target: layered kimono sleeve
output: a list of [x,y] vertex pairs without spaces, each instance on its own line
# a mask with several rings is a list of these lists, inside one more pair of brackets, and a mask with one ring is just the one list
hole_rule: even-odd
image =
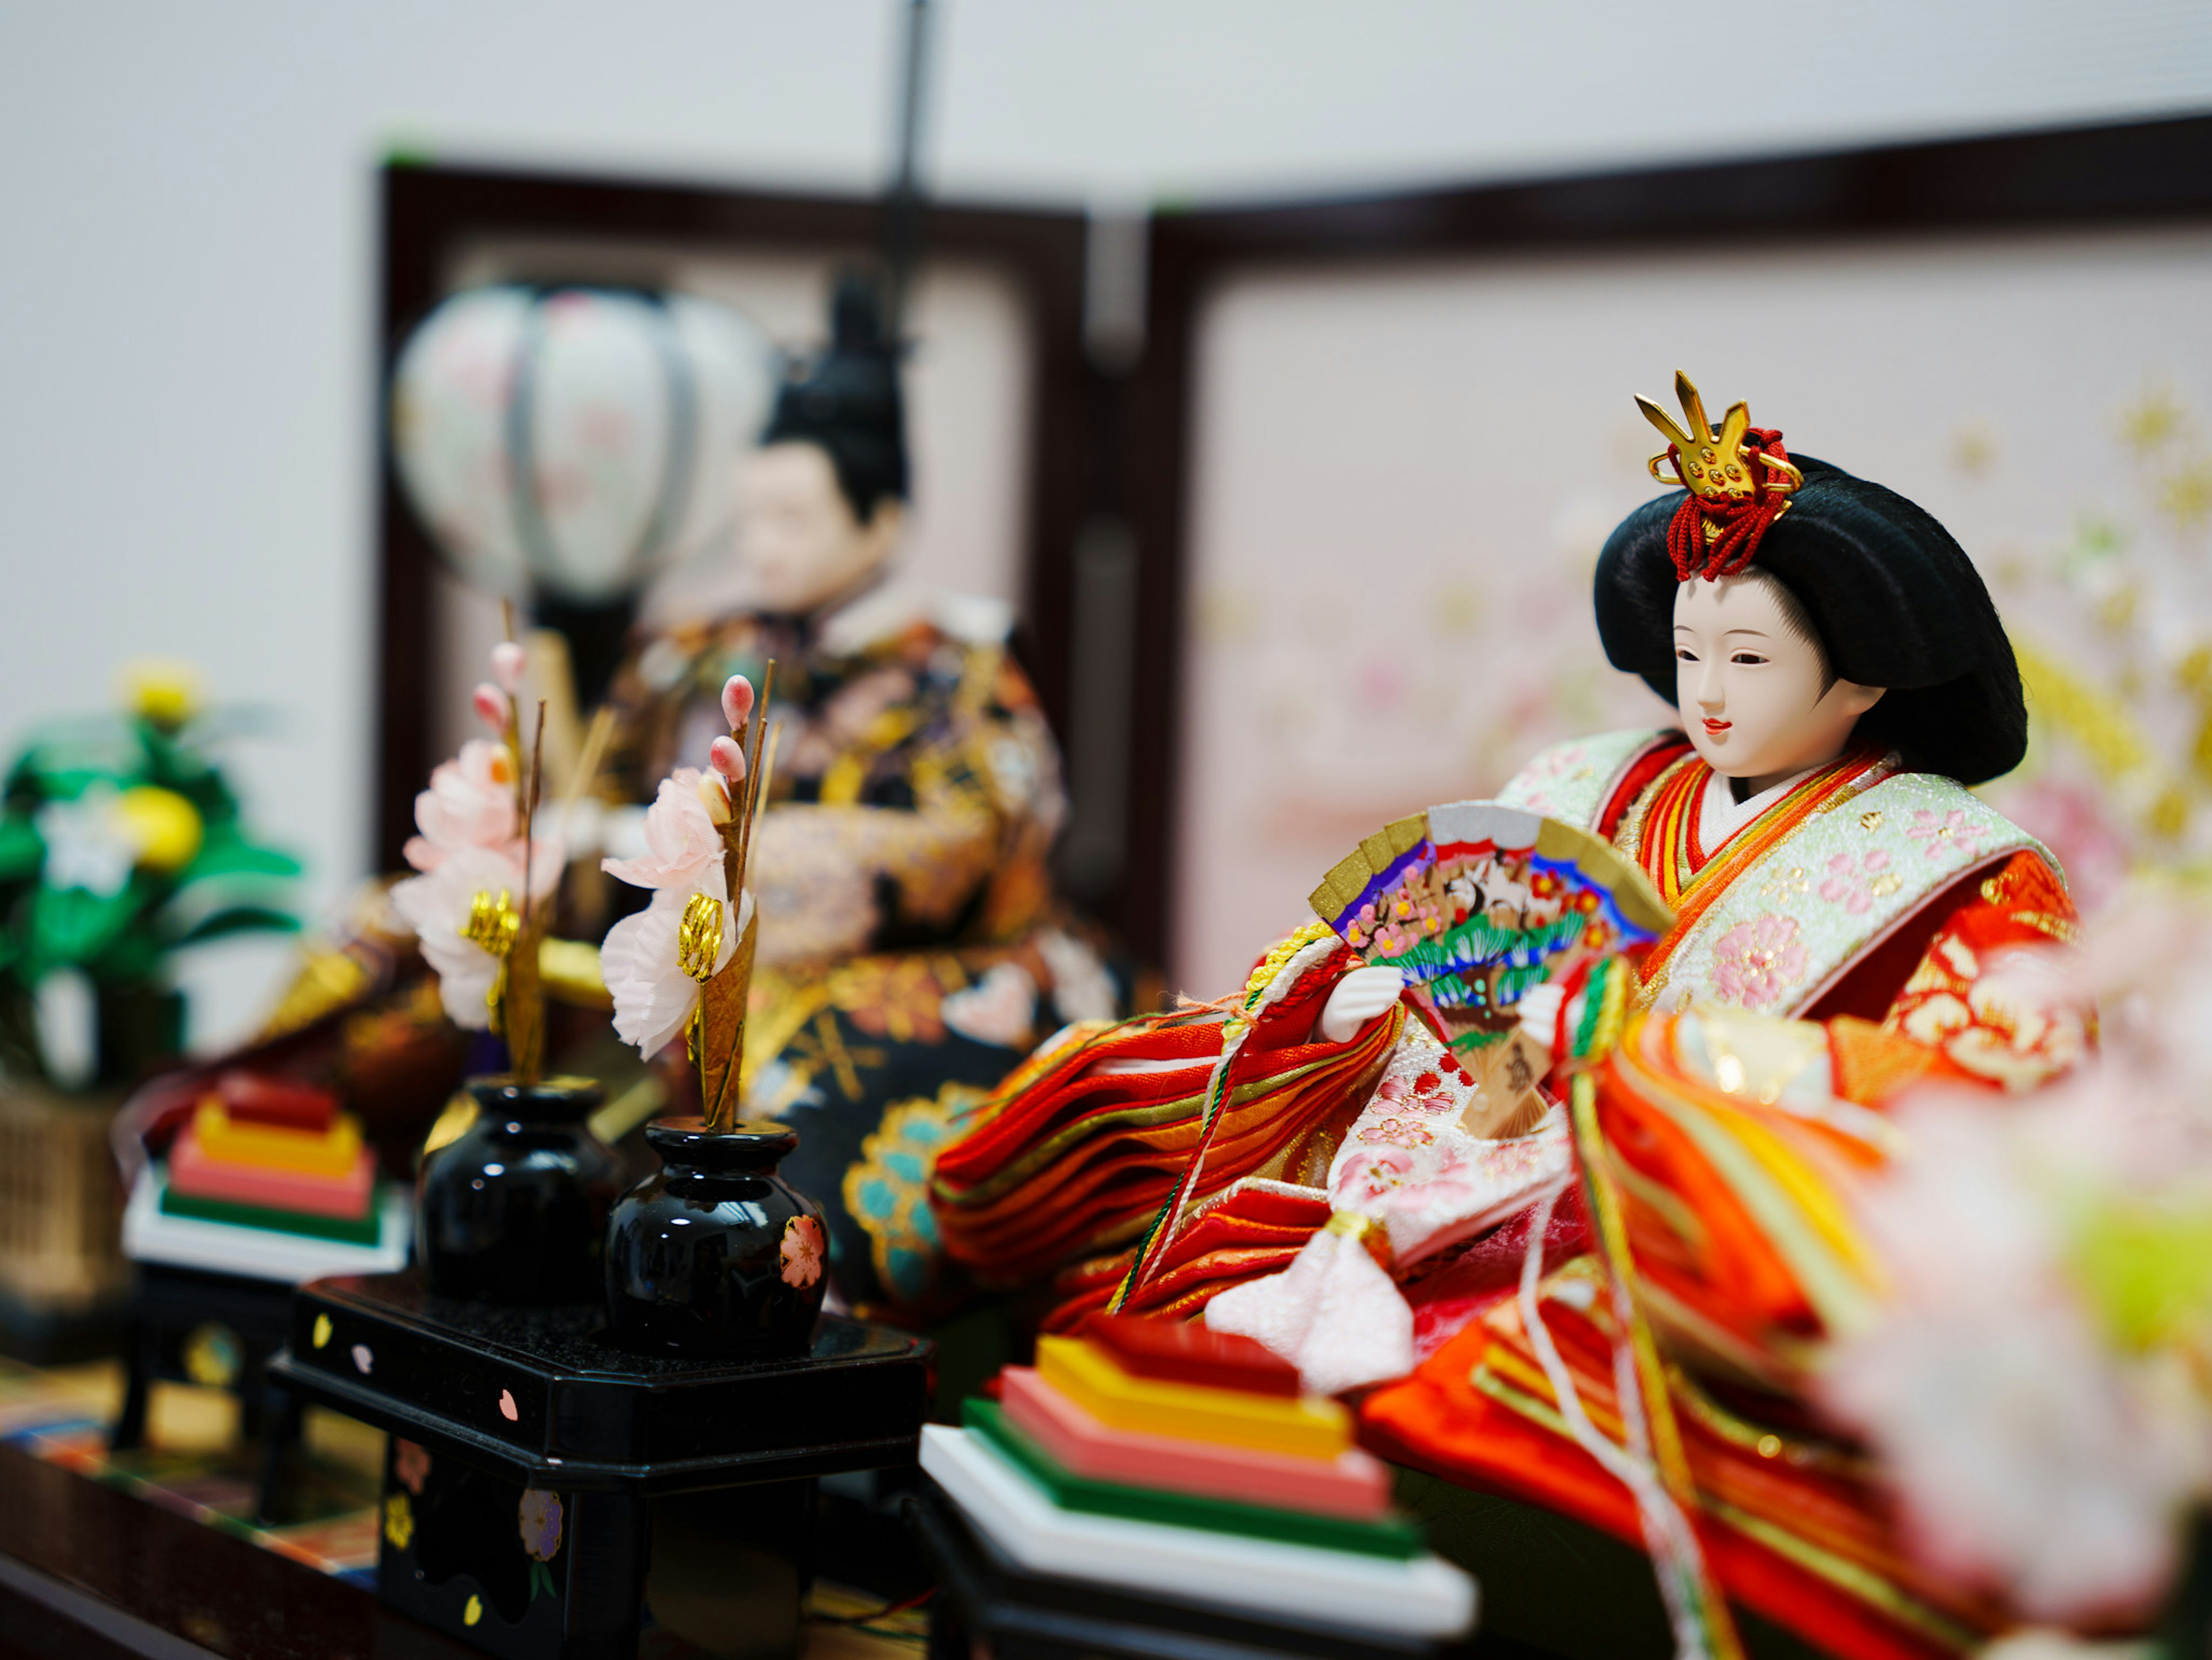
[[1809,1014],[1828,1026],[1840,1093],[1862,1102],[1878,1103],[1911,1084],[1938,1078],[2023,1090],[2035,1086],[2073,1067],[2091,1043],[2092,1016],[2062,984],[2053,952],[2070,946],[2079,932],[2076,912],[2057,874],[2039,853],[2021,850],[1993,870],[1973,873],[1928,907],[1917,921],[1877,947]]
[[[1230,1000],[1114,1023],[1081,1022],[1050,1041],[1014,1072],[937,1161],[931,1194],[946,1251],[984,1285],[1014,1287],[1057,1278],[1069,1318],[1106,1301],[1169,1201],[1182,1195],[1187,1223],[1212,1211],[1208,1201],[1255,1180],[1312,1188],[1321,1181],[1345,1126],[1365,1102],[1401,1027],[1400,1013],[1374,1022],[1349,1044],[1317,1041],[1313,1029],[1331,988],[1353,959],[1339,946],[1303,970],[1262,1007],[1241,1012]],[[1285,955],[1279,946],[1255,974],[1246,996],[1266,988]],[[1230,1076],[1222,1073],[1233,1021],[1249,1022]],[[1316,1220],[1280,1242],[1292,1250]]]

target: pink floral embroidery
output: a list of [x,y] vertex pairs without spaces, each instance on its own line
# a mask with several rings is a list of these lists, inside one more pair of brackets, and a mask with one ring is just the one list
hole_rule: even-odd
[[[1338,1178],[1336,1197],[1340,1203],[1349,1198],[1374,1199],[1402,1184],[1411,1175],[1413,1166],[1410,1155],[1399,1152],[1358,1152],[1346,1161]],[[1362,1191],[1352,1192],[1355,1186]]]
[[811,1216],[796,1215],[788,1220],[781,1242],[781,1277],[785,1283],[802,1289],[813,1286],[821,1276],[824,1239],[820,1222]]
[[1905,830],[1907,836],[1924,843],[1925,855],[1931,860],[1942,859],[1948,847],[1954,847],[1969,858],[1979,852],[1978,843],[1985,832],[1981,826],[1972,824],[1965,809],[1953,809],[1946,814],[1925,808],[1913,812],[1913,823]]
[[1828,875],[1818,889],[1820,897],[1841,904],[1852,915],[1864,915],[1876,896],[1894,891],[1899,883],[1895,875],[1883,875],[1891,860],[1887,851],[1877,848],[1864,854],[1863,859],[1848,853],[1838,853],[1827,862]]
[[1534,775],[1548,778],[1570,777],[1586,767],[1587,750],[1582,744],[1568,744],[1547,752],[1529,769]]
[[1370,1125],[1358,1131],[1358,1139],[1369,1144],[1389,1144],[1410,1149],[1431,1144],[1435,1140],[1431,1131],[1418,1122],[1395,1118],[1387,1118],[1377,1123]]
[[1803,975],[1808,959],[1795,917],[1771,914],[1730,928],[1716,942],[1711,980],[1717,1000],[1753,1009],[1769,1005]]
[[1401,1109],[1439,1115],[1458,1110],[1460,1103],[1446,1091],[1442,1076],[1436,1071],[1424,1072],[1410,1082],[1398,1076],[1387,1077],[1376,1091],[1376,1098]]

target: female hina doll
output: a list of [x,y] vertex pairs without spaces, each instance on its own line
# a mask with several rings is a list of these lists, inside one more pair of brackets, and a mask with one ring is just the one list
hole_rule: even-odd
[[1243,993],[1213,1006],[1065,1033],[1035,1055],[939,1160],[935,1195],[951,1250],[985,1276],[1051,1280],[1060,1327],[1108,1304],[1250,1335],[1297,1364],[1311,1389],[1358,1390],[1363,1439],[1401,1462],[1588,1521],[1651,1550],[1682,1653],[1739,1654],[1732,1602],[1864,1660],[1969,1652],[2007,1622],[2002,1607],[1920,1569],[1897,1535],[1865,1456],[1824,1431],[1817,1404],[1821,1348],[1887,1294],[1851,1216],[1853,1189],[1896,1146],[1882,1107],[1923,1080],[2021,1090],[2068,1067],[2087,1043],[2087,1012],[2065,1002],[2047,952],[2072,939],[2075,914],[2049,854],[1966,790],[2019,763],[2026,715],[2013,654],[1984,588],[1959,545],[1929,514],[1889,490],[1786,449],[1736,404],[1717,430],[1683,379],[1684,426],[1644,402],[1684,493],[1646,503],[1608,539],[1595,581],[1605,650],[1677,707],[1681,730],[1617,733],[1548,750],[1507,786],[1503,802],[1600,836],[1643,873],[1656,937],[1521,998],[1518,1040],[1550,1087],[1525,1094],[1478,1081],[1408,1009],[1396,968],[1371,966],[1320,922],[1269,951]]
[[[1986,1590],[1931,1572],[1897,1531],[1878,1467],[1821,1412],[1824,1355],[1892,1296],[1857,1219],[1856,1197],[1899,1145],[1883,1110],[1905,1088],[1933,1079],[2022,1091],[2057,1075],[2084,1053],[2090,1018],[2059,989],[2053,952],[2075,938],[2075,914],[2050,855],[1962,787],[2008,771],[2023,753],[2026,719],[2013,655],[1984,588],[1954,539],[1910,502],[1783,447],[1735,407],[1716,437],[1686,381],[1686,433],[1646,403],[1689,495],[1646,504],[1610,538],[1597,573],[1598,620],[1609,657],[1676,702],[1686,734],[1626,734],[1552,750],[1514,781],[1509,800],[1591,826],[1638,860],[1675,920],[1641,962],[1608,964],[1618,1008],[1607,1018],[1589,984],[1532,994],[1523,1020],[1567,1067],[1553,1081],[1581,1114],[1560,1128],[1577,1166],[1520,1225],[1517,1286],[1428,1329],[1419,1367],[1359,1402],[1365,1443],[1462,1483],[1572,1515],[1651,1551],[1681,1651],[1741,1654],[1733,1608],[1746,1608],[1854,1660],[1974,1653],[2014,1619]],[[1352,1326],[1324,1316],[1297,1326],[1285,1274],[1218,1298],[1208,1323],[1289,1326],[1311,1343]],[[1730,491],[1735,466],[1769,488]]]
[[[1991,965],[2014,948],[2069,939],[2074,912],[2049,854],[1967,791],[2021,759],[2027,724],[2018,672],[1990,599],[1961,549],[1927,513],[1882,487],[1787,450],[1738,404],[1716,431],[1686,380],[1679,382],[1687,429],[1644,402],[1686,492],[1650,502],[1615,530],[1597,567],[1595,604],[1607,654],[1677,707],[1681,729],[1614,733],[1547,750],[1506,787],[1501,800],[1602,836],[1641,870],[1671,921],[1643,954],[1638,1007],[1668,1012],[1698,1004],[1795,1022],[1817,1037],[1837,1096],[1869,1104],[1929,1076],[2025,1087],[2068,1063],[2083,1043],[2083,1018]],[[934,1195],[950,1251],[988,1280],[1053,1286],[1052,1326],[1103,1306],[1193,1316],[1267,1341],[1330,1391],[1400,1376],[1512,1282],[1534,1202],[1571,1187],[1573,1161],[1564,1121],[1540,1095],[1491,1100],[1407,1007],[1397,969],[1370,966],[1319,922],[1263,957],[1244,992],[1219,1004],[1065,1032],[1032,1057],[938,1161]],[[1533,1073],[1555,1047],[1561,993],[1540,986],[1518,1006]],[[1571,1202],[1553,1225],[1568,1234],[1582,1225]]]
[[836,294],[832,344],[787,379],[740,483],[738,549],[752,603],[739,613],[665,629],[643,642],[617,675],[614,771],[640,793],[724,729],[720,690],[733,673],[764,686],[770,660],[777,722],[753,867],[762,922],[745,1039],[746,1116],[781,1118],[800,1134],[782,1174],[826,1209],[835,1286],[853,1306],[927,1313],[939,1296],[935,1229],[923,1181],[935,1147],[1045,1030],[1115,1013],[1120,994],[1094,950],[1056,917],[1046,857],[1065,810],[1056,747],[1030,685],[1008,651],[1009,611],[997,602],[898,587],[890,578],[904,523],[908,472],[896,347],[886,339],[872,288],[848,277]]

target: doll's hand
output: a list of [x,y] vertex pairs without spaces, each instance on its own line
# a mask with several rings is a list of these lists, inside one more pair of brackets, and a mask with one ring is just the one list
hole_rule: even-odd
[[1559,1016],[1565,999],[1565,987],[1557,983],[1543,983],[1528,989],[1514,1006],[1522,1035],[1547,1055],[1552,1053]]
[[1389,966],[1366,966],[1347,972],[1333,989],[1317,1025],[1316,1036],[1323,1043],[1341,1043],[1350,1041],[1367,1024],[1389,1010],[1398,1000],[1405,986],[1401,970]]

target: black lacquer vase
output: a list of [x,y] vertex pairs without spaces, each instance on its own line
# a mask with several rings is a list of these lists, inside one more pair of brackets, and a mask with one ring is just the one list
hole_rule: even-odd
[[622,1189],[617,1155],[592,1133],[586,1121],[604,1097],[593,1080],[562,1076],[528,1085],[497,1075],[470,1079],[465,1086],[478,1104],[477,1119],[458,1139],[429,1156],[418,1191],[418,1237],[429,1289],[438,1295],[507,1304],[591,1303],[601,1294],[603,1248],[608,1217]]
[[776,1176],[776,1166],[798,1146],[797,1133],[772,1123],[738,1123],[728,1131],[709,1131],[696,1116],[657,1120],[644,1133],[665,1165],[623,1194],[606,1228],[605,1287],[611,1337],[623,1347],[648,1353],[768,1357],[805,1353],[826,1291],[827,1235],[819,1207]]

